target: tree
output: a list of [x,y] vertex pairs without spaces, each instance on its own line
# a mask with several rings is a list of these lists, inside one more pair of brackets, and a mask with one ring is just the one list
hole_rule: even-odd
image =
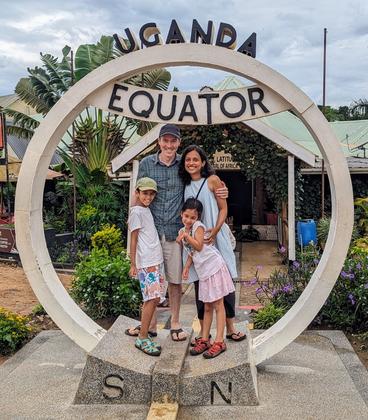
[[[81,79],[90,72],[109,61],[123,54],[115,48],[113,38],[109,36],[102,36],[99,42],[95,44],[83,44],[76,51],[73,72],[70,56],[71,47],[64,47],[61,60],[49,54],[41,54],[42,67],[28,68],[29,77],[20,79],[15,90],[21,99],[36,109],[39,114],[45,116],[52,107],[71,86],[73,82]],[[152,124],[130,120],[124,117],[116,117],[109,113],[105,114],[100,110],[86,109],[85,113],[80,115],[74,127],[75,131],[75,140],[76,174],[77,180],[86,182],[93,180],[99,183],[107,179],[106,165],[123,149],[129,138],[127,131],[132,135],[132,131],[142,135],[151,129]],[[171,79],[170,73],[165,69],[156,69],[148,73],[135,75],[124,82],[161,90],[167,90]],[[13,124],[8,126],[9,133],[28,139],[32,137],[33,133],[39,122],[34,118],[13,110],[5,109],[6,114],[13,118]],[[64,144],[64,148],[60,151],[66,163],[72,171],[72,144]],[[68,133],[71,139],[73,135],[69,129]]]

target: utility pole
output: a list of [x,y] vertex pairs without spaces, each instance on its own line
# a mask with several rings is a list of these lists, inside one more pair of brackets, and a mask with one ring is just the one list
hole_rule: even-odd
[[[76,231],[77,212],[76,210],[77,206],[76,185],[76,175],[75,154],[75,129],[74,122],[73,120],[72,127],[72,156],[73,178],[73,222],[74,234]],[[74,57],[73,50],[71,50],[71,84],[73,87],[74,83]]]
[[11,205],[9,191],[10,193],[9,183],[10,185],[9,176],[9,165],[8,158],[7,137],[6,120],[5,115],[2,111],[0,114],[0,131],[1,129],[0,136],[0,146],[2,146],[4,150],[4,156],[6,172],[6,177],[7,199],[7,214],[9,218],[11,211]]
[[[324,28],[324,43],[323,64],[323,92],[322,111],[325,116],[326,96],[326,55],[327,33],[327,28]],[[321,183],[321,217],[324,217],[324,209],[325,205],[324,201],[325,193],[325,186],[324,165],[324,160],[322,157]]]

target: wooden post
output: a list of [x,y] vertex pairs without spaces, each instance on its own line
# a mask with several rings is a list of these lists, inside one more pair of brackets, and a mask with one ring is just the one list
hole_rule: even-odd
[[[129,210],[132,205],[134,205],[134,196],[135,186],[137,179],[139,165],[139,161],[137,160],[133,160],[133,164],[132,171],[130,179],[129,198]],[[130,240],[131,236],[128,228],[127,235],[127,252],[129,256],[130,250]]]
[[290,261],[294,261],[296,257],[295,256],[295,171],[294,160],[295,160],[293,155],[289,155],[288,158],[288,255]]

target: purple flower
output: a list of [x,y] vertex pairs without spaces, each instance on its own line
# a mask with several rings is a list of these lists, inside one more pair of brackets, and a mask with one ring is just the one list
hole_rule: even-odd
[[362,266],[360,262],[358,262],[357,266],[356,264],[356,269],[361,270],[362,268]]
[[352,305],[355,305],[356,302],[354,297],[353,294],[350,293],[348,296],[349,299]]
[[254,278],[250,280],[249,284],[251,285],[255,285],[257,283],[257,279],[255,276]]
[[257,294],[261,293],[263,290],[261,287],[258,287],[255,292]]
[[353,273],[349,273],[351,274],[348,274],[348,278],[352,280],[354,280],[355,276]]
[[291,284],[289,284],[285,285],[282,289],[282,290],[284,293],[288,293],[292,291],[293,288]]
[[318,259],[314,259],[313,261],[316,266],[318,264],[320,260]]
[[364,286],[365,289],[368,289],[368,284],[367,282]]
[[272,292],[272,297],[275,297],[279,292],[279,290],[277,289],[273,289]]
[[282,246],[279,248],[279,252],[282,254],[284,254],[286,251],[286,247]]
[[293,260],[293,264],[292,264],[294,269],[299,269],[300,267],[300,263],[299,262],[295,260],[294,262]]
[[341,277],[345,279],[348,278],[348,273],[347,273],[344,271],[342,271],[340,275],[341,275]]

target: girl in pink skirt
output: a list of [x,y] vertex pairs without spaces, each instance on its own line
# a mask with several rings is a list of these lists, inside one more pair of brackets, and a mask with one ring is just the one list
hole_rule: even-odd
[[[183,281],[188,279],[190,265],[193,263],[199,278],[199,300],[205,303],[205,310],[203,322],[203,334],[202,338],[198,339],[195,346],[190,351],[191,355],[197,355],[202,354],[206,358],[212,358],[217,356],[226,350],[226,346],[224,342],[224,333],[226,318],[223,297],[234,291],[234,285],[232,279],[225,262],[217,249],[214,245],[209,245],[204,243],[204,237],[206,228],[200,220],[203,209],[202,203],[197,198],[190,198],[185,201],[181,214],[182,220],[184,227],[180,230],[177,238],[177,242],[182,243],[189,255],[183,270]],[[215,340],[211,346],[209,338],[214,309],[216,313],[216,335]]]

